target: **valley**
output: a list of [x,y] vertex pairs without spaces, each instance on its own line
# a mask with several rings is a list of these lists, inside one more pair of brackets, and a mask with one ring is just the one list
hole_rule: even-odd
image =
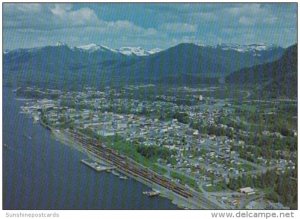
[[[180,185],[192,190],[216,204],[219,208],[232,209],[249,208],[249,203],[257,200],[264,201],[265,208],[269,208],[279,202],[288,208],[293,208],[295,202],[296,186],[295,182],[288,179],[297,177],[297,104],[297,100],[284,99],[262,100],[251,98],[251,90],[235,89],[234,93],[227,87],[169,87],[150,84],[142,84],[123,87],[106,87],[101,90],[91,87],[86,87],[80,91],[71,91],[30,87],[21,88],[16,91],[18,97],[25,98],[22,112],[27,114],[36,121],[40,121],[50,127],[55,132],[77,132],[81,135],[102,143],[116,152],[125,156]],[[247,195],[241,193],[240,188],[252,187],[251,194]],[[289,184],[283,194],[281,186]],[[270,177],[278,179],[269,181]],[[188,204],[184,207],[192,208]]]

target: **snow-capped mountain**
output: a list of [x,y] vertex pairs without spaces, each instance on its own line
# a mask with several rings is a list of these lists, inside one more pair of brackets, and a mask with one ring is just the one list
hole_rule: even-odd
[[149,52],[147,53],[153,54],[163,51],[163,50],[159,48],[155,48],[147,51]]
[[11,73],[20,74],[20,77],[26,77],[26,80],[32,80],[32,72],[36,72],[38,80],[51,76],[54,81],[63,75],[62,83],[68,78],[71,82],[76,74],[78,81],[82,80],[82,75],[85,74],[86,78],[93,78],[92,83],[96,77],[100,81],[106,78],[113,78],[116,82],[130,78],[137,81],[160,80],[169,81],[170,78],[175,78],[174,81],[180,80],[193,81],[197,78],[216,77],[223,77],[231,73],[241,69],[277,60],[281,57],[285,49],[278,47],[273,48],[262,44],[248,45],[247,46],[235,45],[202,46],[191,43],[183,43],[167,49],[161,52],[159,49],[146,50],[139,47],[123,47],[120,49],[112,49],[101,45],[91,44],[81,46],[71,47],[61,43],[60,44],[29,49],[18,49],[4,54],[4,64],[6,73]]
[[294,44],[286,49],[283,54],[280,58],[271,62],[265,63],[259,65],[251,66],[247,68],[243,68],[239,70],[232,73],[225,78],[225,81],[232,84],[241,84],[254,85],[257,87],[261,87],[256,91],[260,98],[264,95],[269,96],[273,98],[278,97],[282,98],[283,96],[291,98],[297,98],[297,69],[298,45]]
[[[114,49],[106,46],[93,43],[88,44],[79,46],[71,47],[65,43],[61,42],[57,42],[54,46],[59,47],[67,47],[72,50],[78,50],[82,52],[94,53],[95,52],[110,52],[123,55],[130,56],[147,56],[164,51],[159,48],[155,48],[148,50],[144,49],[140,47],[122,47],[118,49]],[[236,51],[242,53],[249,53],[255,56],[261,56],[261,53],[268,52],[281,47],[271,44],[269,45],[261,43],[255,44],[244,45],[231,43],[225,43],[214,45],[197,44],[193,44],[199,47],[215,49],[220,49],[224,51]],[[16,51],[20,50],[25,51],[35,51],[44,47],[37,47],[33,48],[26,49],[8,50],[4,50],[4,54],[10,53],[12,51]]]
[[[90,53],[98,51],[110,51],[116,53],[120,53],[127,56],[148,56],[162,51],[162,49],[156,48],[148,50],[144,49],[140,47],[122,47],[118,49],[113,49],[103,45],[99,45],[92,43],[90,44],[74,47],[83,51],[86,51]],[[209,45],[199,44],[194,44],[200,47],[208,48],[221,49],[225,51],[227,50],[240,52],[243,53],[251,53],[255,56],[260,56],[260,52],[268,51],[279,48],[278,47],[278,46],[271,44],[269,45],[261,43],[255,44],[244,45],[231,43],[221,43],[223,44],[218,44],[213,46]],[[58,43],[58,45],[67,45],[62,43]]]
[[239,52],[243,52],[243,53],[247,52],[272,50],[273,49],[278,48],[278,46],[273,44],[266,44],[262,43],[252,44],[246,44],[244,45],[232,43],[222,43],[220,44],[214,45],[196,44],[197,46],[201,47],[220,48],[223,50],[234,50]]
[[146,50],[140,47],[122,47],[118,49],[113,49],[103,45],[99,45],[92,43],[90,44],[79,46],[74,47],[73,49],[78,49],[84,52],[88,52],[91,53],[99,51],[106,52],[111,51],[109,52],[117,53],[128,56],[148,56],[159,52],[163,50],[156,48],[150,50]]
[[270,50],[276,48],[277,48],[277,46],[270,44],[272,45],[269,45],[261,43],[262,44],[251,44],[247,45],[233,44],[219,44],[217,47],[221,48],[223,50],[234,50],[236,51],[245,53],[246,52],[256,52]]
[[68,46],[66,43],[59,41],[56,43],[56,46],[59,46],[57,47],[62,46]]
[[261,56],[266,53],[271,52],[274,50],[282,48],[273,44],[266,44],[262,43],[252,44],[248,44],[244,45],[232,43],[222,43],[220,44],[214,45],[196,44],[197,46],[205,48],[220,49],[224,51],[235,51],[241,53],[247,53],[252,55],[253,56]]
[[146,50],[140,47],[122,47],[117,51],[124,55],[131,56],[133,55],[138,56],[148,56],[156,53],[162,51],[161,49],[157,48],[149,50]]
[[92,53],[93,52],[100,51],[104,52],[108,51],[112,52],[117,53],[117,51],[108,47],[102,45],[98,45],[93,43],[85,45],[74,47],[76,48],[86,52]]
[[93,54],[97,52],[109,54],[110,53],[115,55],[128,56],[147,56],[152,55],[161,51],[163,50],[156,48],[149,50],[144,49],[140,47],[122,47],[118,49],[113,49],[103,45],[100,45],[93,43],[88,44],[79,46],[72,47],[65,43],[61,42],[57,42],[56,44],[48,46],[42,47],[38,47],[23,49],[10,50],[6,50],[5,49],[4,54],[8,54],[11,52],[34,52],[41,49],[49,47],[56,48],[54,47],[68,49],[74,52],[78,52],[85,53]]

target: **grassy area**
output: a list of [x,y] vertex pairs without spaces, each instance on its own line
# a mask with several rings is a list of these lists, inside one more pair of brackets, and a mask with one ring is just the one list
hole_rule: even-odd
[[252,104],[253,105],[247,104],[243,104],[241,105],[233,105],[233,107],[235,107],[237,109],[247,111],[253,113],[255,112],[257,108],[256,105]]
[[242,164],[241,167],[242,168],[246,171],[251,171],[256,169],[252,166],[248,164]]
[[117,136],[109,137],[102,137],[97,135],[90,130],[90,131],[85,130],[84,133],[90,136],[95,138],[95,137],[99,139],[99,141],[104,143],[109,147],[122,154],[130,158],[148,168],[149,168],[155,172],[163,175],[167,173],[166,169],[156,164],[158,158],[160,158],[160,157],[159,153],[151,154],[152,156],[149,157],[145,156],[138,152],[141,147],[147,147],[145,146],[137,145],[130,142],[124,141],[121,137]]
[[205,190],[208,192],[220,192],[226,189],[227,188],[225,184],[220,182],[221,183],[217,183],[213,185],[208,187],[204,186]]
[[177,179],[179,179],[182,184],[186,184],[191,187],[198,190],[198,186],[197,185],[196,180],[193,179],[182,174],[172,171],[171,170],[170,175],[171,177]]
[[161,174],[164,175],[168,172],[167,169],[160,166],[156,164],[153,164],[151,168],[153,170],[156,172]]
[[280,199],[280,195],[279,197],[278,193],[275,192],[273,188],[269,187],[265,188],[263,190],[265,194],[265,197],[270,200],[274,202],[278,202]]

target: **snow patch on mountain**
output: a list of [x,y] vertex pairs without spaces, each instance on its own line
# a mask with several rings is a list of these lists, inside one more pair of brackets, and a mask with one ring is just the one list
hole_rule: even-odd
[[155,48],[148,51],[149,54],[154,54],[162,51],[163,50],[159,48]]
[[155,50],[150,51],[150,52],[140,47],[120,47],[122,48],[118,49],[119,52],[124,55],[130,56],[134,55],[139,56],[148,56],[155,53]]
[[247,45],[233,44],[220,44],[216,46],[220,48],[223,50],[233,50],[244,53],[247,52],[259,52],[264,51],[271,50],[275,48],[276,48],[276,46],[271,44],[272,45],[260,44],[251,44]]
[[86,52],[92,53],[98,51],[106,52],[107,51],[118,53],[128,56],[148,56],[156,53],[162,51],[161,49],[157,48],[152,49],[150,50],[146,50],[140,47],[122,47],[119,49],[113,49],[106,46],[94,44],[95,43],[93,43],[89,44],[75,47],[76,48]]
[[233,50],[241,53],[252,52],[252,53],[266,51],[271,50],[275,48],[278,48],[278,46],[272,44],[268,45],[263,43],[252,44],[244,45],[232,43],[224,43],[213,45],[207,45],[199,43],[198,44],[194,44],[200,47],[217,49],[217,48],[221,49],[225,51],[227,50],[228,51]]
[[74,47],[83,51],[84,51],[92,53],[97,51],[101,51],[104,52],[108,51],[116,53],[117,51],[108,47],[102,45],[98,45],[93,43],[85,45]]
[[58,41],[55,46],[68,46],[66,43],[59,41]]

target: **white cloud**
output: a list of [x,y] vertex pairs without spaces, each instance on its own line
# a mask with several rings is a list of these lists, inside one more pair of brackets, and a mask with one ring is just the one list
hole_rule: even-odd
[[133,23],[129,21],[125,20],[117,20],[119,21],[111,22],[103,22],[103,27],[104,25],[105,30],[115,31],[119,32],[120,31],[125,31],[129,30],[135,33],[139,33],[144,31],[144,28],[137,26]]
[[55,4],[54,8],[50,8],[51,13],[53,14],[53,21],[59,24],[63,24],[68,26],[85,25],[95,25],[100,22],[97,16],[93,10],[89,8],[81,8],[77,10],[72,10],[72,5],[68,4]]
[[268,10],[268,8],[264,7],[263,8],[261,4],[238,4],[234,6],[229,8],[225,8],[223,11],[229,16],[231,16],[236,19],[237,19],[239,24],[247,26],[251,26],[257,24],[263,24],[261,23],[268,24],[273,24],[278,20],[276,16],[274,15],[272,11]]
[[267,24],[271,24],[275,23],[278,19],[278,18],[274,16],[269,16],[271,17],[267,17],[262,21]]
[[42,10],[42,5],[38,3],[32,3],[28,4],[24,3],[12,4],[6,3],[4,4],[4,8],[5,12],[7,10],[11,11],[14,10],[25,13],[34,13],[41,12]]
[[162,25],[161,26],[160,28],[165,31],[180,33],[196,32],[197,30],[197,25],[190,24],[186,23],[166,23]]
[[99,19],[94,10],[87,7],[83,7],[78,9],[74,9],[72,4],[17,4],[9,3],[5,4],[4,11],[5,18],[4,23],[4,28],[12,28],[20,30],[39,31],[46,31],[58,29],[64,29],[69,32],[71,28],[79,28],[81,29],[76,31],[82,31],[82,28],[88,29],[92,32],[105,33],[109,35],[114,34],[136,34],[139,36],[152,36],[158,33],[156,29],[152,28],[143,28],[127,20],[107,21]]
[[[297,20],[297,10],[296,3],[291,9],[287,9],[285,4],[244,4],[193,4],[145,4],[145,13],[142,19],[141,10],[131,10],[130,5],[123,11],[119,11],[115,5],[108,5],[103,8],[98,5],[82,4],[58,4],[25,4],[3,3],[3,27],[5,43],[10,44],[15,48],[22,44],[30,45],[51,44],[57,41],[63,41],[72,45],[78,45],[91,42],[125,46],[149,45],[159,47],[164,47],[174,43],[200,41],[214,44],[220,41],[229,41],[243,43],[246,39],[253,41],[264,39],[268,41],[274,41],[278,38],[281,43],[287,44],[296,38],[297,29],[283,31],[283,28],[295,28]],[[113,13],[123,13],[120,17]],[[266,31],[266,27],[273,31]],[[12,44],[11,39],[15,40]]]
[[254,25],[255,23],[255,19],[254,18],[242,16],[242,17],[239,18],[238,22],[243,25]]
[[218,17],[215,13],[209,12],[201,12],[201,14],[200,12],[198,16],[201,20],[202,19],[206,21],[215,21],[219,18]]
[[252,4],[238,4],[228,8],[225,8],[224,11],[229,13],[230,14],[234,16],[246,15],[250,15],[249,14],[253,16],[257,14],[259,14],[264,11],[266,10],[259,5],[261,4],[254,4],[250,3]]

